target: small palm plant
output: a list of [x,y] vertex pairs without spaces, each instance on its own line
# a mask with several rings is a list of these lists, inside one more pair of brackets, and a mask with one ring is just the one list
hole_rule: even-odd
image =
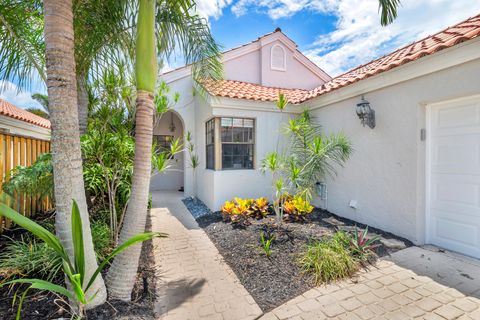
[[[193,181],[194,187],[196,184],[196,169],[199,167],[200,163],[198,155],[195,152],[195,144],[193,143],[193,139],[192,134],[189,130],[186,135],[186,138],[187,144],[186,148],[189,154],[189,166],[192,168],[193,172]],[[194,203],[197,203],[196,188],[195,186],[193,189],[193,199]]]
[[70,285],[71,290],[68,290],[64,287],[54,283],[39,279],[18,279],[6,282],[0,285],[0,287],[7,285],[19,283],[22,284],[29,284],[29,286],[20,299],[16,319],[20,319],[21,308],[27,292],[31,289],[45,290],[65,296],[71,301],[76,303],[77,311],[77,318],[82,319],[85,314],[85,307],[97,294],[88,292],[97,277],[112,258],[129,247],[138,243],[149,240],[155,237],[165,237],[165,234],[157,232],[152,232],[140,234],[132,237],[118,247],[102,262],[89,279],[86,277],[85,258],[82,223],[77,203],[73,201],[71,217],[71,222],[73,246],[73,262],[69,256],[66,249],[57,237],[46,229],[35,222],[17,212],[9,207],[5,203],[0,203],[0,215],[4,216],[45,242],[48,246],[52,248],[61,259],[63,271]]
[[271,257],[272,251],[271,247],[272,243],[275,239],[275,236],[273,235],[269,236],[271,237],[266,236],[262,231],[261,233],[261,238],[262,248],[266,257],[269,258]]

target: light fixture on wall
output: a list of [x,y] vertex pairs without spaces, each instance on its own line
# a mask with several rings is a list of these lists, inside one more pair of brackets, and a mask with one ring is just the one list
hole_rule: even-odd
[[176,128],[174,123],[173,120],[173,112],[171,112],[171,122],[169,128],[170,132],[174,132]]
[[370,103],[366,100],[365,100],[363,94],[361,100],[356,106],[356,113],[359,118],[360,119],[363,126],[368,125],[372,130],[375,126],[375,111],[370,107]]

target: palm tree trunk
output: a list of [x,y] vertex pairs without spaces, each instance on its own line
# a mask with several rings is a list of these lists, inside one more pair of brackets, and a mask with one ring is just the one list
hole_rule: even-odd
[[79,129],[80,135],[82,135],[86,132],[88,112],[88,96],[86,80],[88,78],[82,74],[77,75],[77,87],[78,107]]
[[[141,91],[137,93],[137,103],[135,137],[135,153],[131,195],[119,239],[120,244],[136,234],[144,232],[147,218],[148,195],[151,173],[151,160],[153,125],[153,112],[154,108],[153,95],[149,92]],[[141,250],[141,243],[129,248],[116,257],[107,276],[107,284],[110,297],[127,301],[131,300],[131,294],[136,278]]]
[[[89,279],[97,267],[97,263],[92,240],[85,196],[79,135],[74,50],[72,0],[44,0],[45,18],[45,30],[47,81],[49,100],[50,119],[52,124],[52,150],[56,206],[56,232],[66,249],[70,257],[73,257],[73,247],[71,229],[71,218],[72,198],[77,201],[80,211],[83,224],[86,271],[86,279]],[[89,307],[101,304],[106,301],[106,292],[102,277],[98,277],[89,293],[92,297],[96,293]]]
[[[153,98],[157,74],[157,63],[155,33],[155,10],[156,0],[140,0],[137,27],[136,52],[136,63],[135,67],[137,88],[135,140],[135,152],[131,194],[123,226],[118,243],[122,243],[132,236],[145,231],[147,215],[149,189],[151,174],[151,161],[154,105]],[[107,283],[110,297],[127,301],[131,299],[131,294],[136,278],[141,250],[141,245],[139,244],[126,250],[116,257],[107,276]]]

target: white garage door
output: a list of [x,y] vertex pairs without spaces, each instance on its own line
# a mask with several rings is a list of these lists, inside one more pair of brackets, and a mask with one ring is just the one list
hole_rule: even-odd
[[433,244],[474,257],[480,258],[480,95],[469,98],[461,99],[451,102],[441,103],[429,106],[428,151],[427,172],[427,242]]

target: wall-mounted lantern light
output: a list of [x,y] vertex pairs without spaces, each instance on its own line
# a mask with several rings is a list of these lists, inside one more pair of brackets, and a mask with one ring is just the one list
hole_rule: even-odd
[[356,106],[356,112],[363,126],[368,125],[372,130],[375,126],[375,111],[370,107],[370,103],[366,100],[364,99],[363,94],[361,100]]

